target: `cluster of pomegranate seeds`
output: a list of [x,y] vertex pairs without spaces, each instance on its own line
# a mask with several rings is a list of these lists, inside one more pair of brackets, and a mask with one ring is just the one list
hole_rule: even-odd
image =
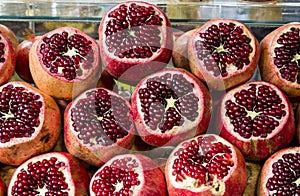
[[0,95],[0,142],[3,143],[9,142],[13,138],[31,137],[34,132],[36,127],[40,125],[39,117],[41,109],[43,105],[42,101],[40,96],[29,91],[23,87],[16,87],[12,85],[7,85],[1,90]]
[[155,12],[154,8],[150,6],[148,7],[138,5],[134,3],[129,4],[131,5],[127,5],[121,4],[118,8],[114,10],[109,13],[110,20],[108,21],[107,26],[105,32],[106,37],[107,35],[106,43],[109,52],[113,53],[120,58],[150,58],[154,53],[160,49],[161,45],[160,29],[162,25],[162,18]]
[[199,36],[200,39],[195,43],[195,47],[197,51],[197,56],[203,63],[208,71],[212,72],[216,76],[220,76],[224,77],[228,76],[228,72],[231,72],[235,70],[241,70],[250,63],[250,54],[254,51],[250,44],[251,40],[244,32],[243,28],[233,23],[219,23],[218,25],[214,24],[209,27],[204,33],[200,33]]
[[43,38],[43,42],[41,45],[40,53],[42,54],[42,60],[43,62],[49,70],[50,73],[62,76],[68,80],[72,80],[79,76],[83,75],[83,70],[91,68],[94,59],[92,51],[92,42],[83,36],[78,34],[71,35],[67,32],[62,32],[61,34],[57,33],[52,35],[51,37],[47,37]]
[[173,170],[172,175],[176,177],[176,181],[181,181],[188,180],[188,178],[192,178],[196,180],[196,183],[193,184],[196,188],[204,184],[209,184],[216,178],[221,179],[225,177],[229,172],[231,168],[234,164],[232,160],[232,152],[229,147],[220,142],[216,141],[213,137],[208,137],[204,138],[199,136],[198,138],[185,143],[182,148],[179,149],[173,154],[179,158],[174,159]]
[[133,195],[133,189],[132,187],[140,185],[141,182],[138,178],[139,174],[135,172],[135,169],[138,169],[138,164],[135,159],[133,159],[130,157],[124,157],[126,158],[114,160],[109,166],[105,166],[96,176],[95,180],[93,182],[92,187],[92,191],[97,195]]
[[273,176],[269,178],[266,184],[267,189],[275,196],[284,195],[300,195],[300,185],[299,187],[300,181],[299,182],[300,176],[300,154],[298,153],[290,153],[288,154],[284,154],[281,159],[280,159],[273,163],[272,168],[272,172]]
[[198,114],[198,104],[199,98],[193,93],[194,85],[185,79],[182,74],[172,74],[168,73],[157,77],[151,78],[147,80],[145,88],[141,88],[138,93],[141,104],[142,111],[144,114],[144,119],[146,124],[153,130],[159,129],[162,133],[172,129],[173,127],[182,125],[185,120],[194,121]]
[[48,196],[52,195],[61,196],[68,196],[68,182],[65,181],[66,179],[62,171],[65,167],[65,163],[57,160],[58,159],[53,157],[48,159],[43,159],[42,161],[38,161],[34,163],[29,163],[27,166],[27,170],[23,169],[21,171],[18,175],[18,179],[14,183],[12,190],[12,196],[27,195],[31,195],[29,196],[38,195],[44,195]]
[[4,45],[1,41],[2,37],[0,35],[0,63],[4,63],[5,62],[5,58],[3,57],[5,53],[5,50],[4,52],[5,48],[5,43]]
[[234,131],[238,133],[245,138],[249,138],[252,136],[266,138],[279,124],[281,119],[286,115],[285,106],[282,101],[278,94],[267,85],[260,85],[250,84],[249,88],[241,90],[241,91],[234,94],[234,99],[226,101],[225,105],[226,113],[225,115],[229,118],[231,123],[234,127]]
[[76,132],[79,132],[78,137],[81,140],[86,144],[94,145],[98,144],[105,145],[110,145],[116,142],[118,138],[122,138],[128,135],[128,131],[133,123],[129,118],[129,114],[130,110],[128,106],[124,100],[118,97],[110,95],[105,89],[99,89],[97,90],[89,91],[86,98],[81,99],[77,102],[76,107],[71,109],[71,116],[73,123],[73,127]]
[[278,38],[277,43],[281,46],[279,46],[274,49],[275,55],[274,59],[274,63],[280,71],[281,77],[289,81],[293,82],[300,83],[300,74],[299,76],[300,70],[300,37],[300,29],[292,27],[288,31],[284,33]]

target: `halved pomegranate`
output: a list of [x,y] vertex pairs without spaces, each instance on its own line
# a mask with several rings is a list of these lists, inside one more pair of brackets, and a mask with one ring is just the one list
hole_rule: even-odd
[[52,152],[36,156],[31,158],[18,167],[13,176],[10,182],[8,189],[8,196],[33,195],[74,196],[88,196],[89,177],[87,171],[79,161],[73,156],[67,153],[63,152]]
[[167,187],[169,196],[179,196],[183,195],[188,196],[193,196],[200,195],[207,196],[212,195],[233,196],[242,195],[246,187],[246,172],[245,161],[240,151],[229,142],[215,134],[204,134],[184,141],[176,147],[168,158],[165,169],[165,175],[167,183]]
[[146,196],[153,195],[166,196],[166,185],[164,176],[162,172],[156,164],[148,157],[144,155],[138,154],[124,154],[113,157],[106,163],[95,173],[90,182],[90,192],[91,196],[106,195],[133,195]]
[[83,32],[75,28],[69,27],[61,27],[45,34],[33,44],[29,54],[30,69],[33,79],[38,88],[50,95],[58,99],[65,99],[69,100],[76,96],[88,88],[96,86],[101,70],[100,62],[99,47],[96,41]]
[[272,195],[276,196],[283,195],[300,195],[300,188],[299,184],[300,178],[300,147],[288,147],[290,148],[285,148],[278,151],[268,158],[264,164],[261,171],[258,185],[257,190],[259,196],[267,196]]
[[274,84],[287,93],[289,97],[300,97],[300,66],[299,68],[300,60],[300,53],[299,49],[300,43],[300,22],[293,22],[281,26],[270,33],[261,41],[261,56],[259,65],[260,73],[262,80],[268,81]]
[[288,145],[292,140],[294,136],[295,130],[294,114],[289,101],[284,93],[274,85],[270,83],[262,81],[252,81],[235,88],[226,93],[222,100],[220,108],[220,136],[224,138],[239,148],[247,160],[264,160],[274,152]]
[[190,138],[198,134],[205,132],[209,125],[212,110],[211,105],[211,98],[208,89],[194,76],[186,70],[179,68],[167,68],[150,75],[141,80],[136,87],[133,92],[131,101],[135,123],[140,136],[147,143],[154,146],[172,145],[176,144],[185,139]]
[[228,89],[249,80],[253,76],[259,59],[260,52],[259,51],[259,44],[256,38],[249,28],[246,25],[239,21],[221,18],[217,18],[209,21],[198,28],[192,35],[188,43],[188,54],[191,72],[208,84],[209,87],[213,89],[220,90]]
[[0,95],[1,99],[0,110],[0,162],[11,165],[18,165],[34,155],[49,151],[55,144],[61,130],[61,118],[60,111],[54,99],[27,83],[23,82],[10,82],[0,87]]
[[100,50],[103,63],[110,74],[116,78],[128,83],[135,84],[144,77],[149,74],[164,68],[171,58],[173,43],[173,36],[170,22],[164,12],[155,5],[139,1],[130,1],[120,3],[114,6],[105,13],[101,21],[99,28],[99,32]]
[[16,49],[18,45],[19,44],[18,39],[13,30],[8,27],[8,26],[1,24],[0,25],[0,34],[4,35],[11,43],[14,49]]
[[81,159],[92,165],[99,166],[115,155],[122,153],[131,147],[133,144],[135,136],[135,126],[133,120],[130,103],[127,100],[116,93],[107,89],[98,87],[100,88],[96,88],[90,89],[81,94],[67,106],[64,115],[64,138],[66,147],[69,152],[80,159]]

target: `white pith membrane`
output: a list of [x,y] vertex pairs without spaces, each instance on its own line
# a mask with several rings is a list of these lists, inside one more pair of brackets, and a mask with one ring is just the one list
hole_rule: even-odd
[[[171,134],[179,132],[182,130],[187,130],[187,128],[196,127],[203,117],[203,110],[204,110],[202,106],[204,106],[204,95],[200,88],[198,88],[196,83],[193,79],[188,76],[184,77],[190,84],[193,90],[189,93],[188,94],[184,94],[182,97],[177,99],[171,96],[171,98],[165,99],[167,104],[164,107],[163,104],[159,102],[153,102],[150,104],[149,111],[152,107],[154,111],[158,106],[160,106],[164,108],[164,115],[160,122],[161,123],[164,119],[167,110],[171,108],[174,108],[177,113],[178,111],[178,114],[183,114],[176,108],[175,103],[177,101],[181,102],[180,99],[181,99],[188,95],[194,95],[198,98],[198,102],[194,102],[194,107],[198,107],[197,112],[198,112],[197,116],[194,120],[190,120],[184,115],[180,115],[183,120],[183,124],[182,124],[178,126],[173,126],[173,128],[168,130],[163,133],[162,133],[160,129],[157,124],[156,129],[152,129],[149,125],[147,125],[145,121],[142,121],[148,129],[149,132],[157,134],[159,132],[160,134]],[[171,78],[173,78],[175,74],[181,75],[185,75],[184,74],[175,70],[170,71],[166,70],[167,71],[162,71],[159,73],[155,73],[155,76],[150,75],[143,79],[143,82],[139,89],[147,88],[147,81],[155,77],[160,77],[165,75],[166,74],[172,74]],[[137,103],[137,107],[142,120],[143,119],[145,114],[143,111],[141,100],[139,96],[136,97]],[[154,118],[156,117],[155,115]]]
[[[211,134],[204,134],[191,139],[186,140],[177,146],[170,155],[168,159],[166,167],[168,167],[168,173],[167,173],[170,184],[176,188],[181,189],[186,189],[193,192],[202,192],[210,190],[214,194],[219,195],[223,195],[226,190],[225,183],[231,175],[231,174],[236,168],[236,163],[233,162],[237,159],[236,152],[232,150],[233,148],[231,144],[225,140],[218,136]],[[219,142],[230,149],[231,153],[230,152],[231,157],[226,159],[234,163],[234,166],[227,166],[228,172],[223,178],[220,178],[215,174],[210,173],[206,168],[205,173],[205,183],[200,184],[198,180],[187,175],[184,171],[184,166],[182,166],[182,171],[180,179],[182,181],[177,181],[175,173],[174,164],[175,160],[179,160],[179,157],[177,153],[180,149],[185,147],[192,142],[196,142],[198,146],[199,144],[197,140],[200,138],[204,138],[205,139],[210,138],[214,138],[212,144]],[[200,165],[206,166],[211,162],[202,162],[198,163],[193,160],[189,158],[188,160],[194,163],[195,166]],[[204,149],[201,147],[198,152],[199,156],[205,155],[210,149]],[[224,153],[218,153],[211,157],[210,161],[212,161],[214,157],[224,157]],[[191,156],[193,154],[188,154]],[[198,155],[193,155],[196,156]]]
[[[32,93],[39,96],[39,98],[38,100],[43,104],[41,108],[40,106],[39,117],[39,122],[40,122],[38,126],[33,128],[35,130],[30,136],[26,137],[12,137],[9,142],[5,142],[5,143],[0,142],[0,148],[5,147],[13,146],[14,145],[24,143],[24,141],[30,141],[34,139],[40,132],[44,123],[45,111],[46,108],[44,99],[42,95],[17,82],[10,82],[0,87],[0,92],[2,92],[3,88],[7,87],[9,85],[13,85],[14,88],[19,87],[25,88],[24,89],[22,92],[28,93]],[[8,113],[3,113],[0,109],[0,119],[5,119],[4,123],[9,119],[14,119],[19,122],[27,124],[25,122],[17,118],[10,110],[10,105]],[[12,128],[13,130],[10,131],[20,131]],[[24,113],[27,111],[25,110],[22,112]],[[2,124],[0,126],[1,127],[4,125]],[[11,101],[8,103],[11,104]]]
[[[111,58],[114,59],[118,59],[118,61],[123,61],[126,63],[130,62],[135,63],[141,63],[148,62],[156,58],[161,52],[161,48],[162,48],[166,47],[164,43],[166,39],[167,29],[165,28],[171,28],[169,27],[165,27],[166,22],[162,12],[156,8],[152,5],[142,2],[134,2],[135,5],[146,7],[153,7],[155,11],[155,15],[157,15],[162,19],[162,25],[160,26],[150,25],[146,25],[142,27],[155,28],[157,27],[159,29],[160,33],[156,36],[161,38],[160,43],[157,47],[161,47],[156,51],[153,51],[148,43],[147,43],[139,38],[135,33],[141,30],[137,29],[142,26],[136,26],[132,27],[129,20],[127,15],[126,20],[127,25],[128,23],[128,28],[124,28],[120,30],[113,34],[115,36],[119,34],[121,34],[118,36],[123,36],[124,31],[126,35],[131,37],[138,38],[138,40],[142,42],[143,43],[139,45],[135,45],[132,49],[145,46],[150,47],[150,51],[152,52],[152,57],[142,58],[133,57],[135,58],[129,58],[125,56],[121,58],[115,55],[116,47],[111,53],[109,50],[107,44],[103,44],[104,49],[106,54]],[[127,3],[122,3],[109,11],[109,13],[119,9],[121,5],[126,5],[127,7],[127,14],[130,15],[129,10],[130,12],[129,8],[133,3],[129,2]],[[111,20],[119,21],[115,19],[117,18],[107,16],[107,17],[103,25],[103,26],[108,27],[107,23]],[[108,36],[104,35],[107,28],[104,28],[103,32],[102,43],[106,43]],[[123,43],[127,41],[128,41],[127,38],[123,38]],[[146,21],[150,19],[151,19],[151,15]]]
[[[43,160],[48,160],[48,162],[51,158],[55,158],[58,160],[55,162],[56,166],[59,162],[65,164],[57,170],[63,174],[64,180],[67,184],[68,185],[67,189],[62,190],[62,192],[66,193],[70,196],[75,195],[74,183],[72,177],[69,175],[71,174],[70,163],[67,157],[59,153],[53,152],[41,155],[31,158],[25,162],[20,165],[16,170],[13,175],[8,188],[8,194],[13,196],[12,191],[14,186],[16,186],[15,184],[18,180],[18,175],[22,172],[26,172],[28,178],[30,176],[32,181],[37,183],[38,179],[30,174],[27,169],[29,164],[34,164],[38,162],[43,162]],[[36,189],[29,188],[25,190],[29,190],[38,192],[37,196],[44,196],[48,191],[46,187],[46,185],[47,179],[46,181],[47,173],[45,178],[44,182],[43,187],[40,186]],[[53,167],[49,167],[47,171],[48,172]],[[20,188],[24,188],[26,187],[22,184],[23,186]]]
[[[42,65],[43,63],[43,68],[48,74],[61,80],[64,80],[68,82],[71,82],[83,80],[93,71],[92,69],[87,67],[93,67],[90,65],[92,65],[97,57],[94,55],[98,53],[94,51],[95,47],[91,47],[93,43],[96,44],[96,42],[85,35],[84,35],[78,30],[74,28],[69,27],[67,28],[71,28],[71,30],[63,29],[54,33],[53,32],[49,32],[39,39],[36,51],[39,56],[39,61]],[[92,57],[93,55],[93,59],[87,66],[86,61],[90,59],[85,58],[88,56],[84,56],[80,54],[79,55],[79,50],[74,47],[71,50],[68,43],[67,49],[68,48],[67,52],[61,52],[57,55],[55,59],[52,59],[52,63],[50,64],[54,64],[60,57],[69,57],[69,58],[74,64],[74,60],[71,58],[74,57],[74,59],[76,55],[80,57],[81,58],[81,62],[79,63],[79,67],[76,71],[76,76],[74,79],[70,80],[66,79],[64,75],[63,76],[63,71],[64,67],[59,66],[57,67],[58,69],[57,73],[52,73],[50,72],[50,68],[46,68],[46,66],[43,62],[43,54],[40,53],[41,47],[42,44],[46,44],[43,40],[44,38],[48,38],[50,39],[52,35],[58,34],[62,36],[64,32],[68,33],[68,39],[74,35],[78,34],[79,35],[83,36],[87,41],[91,41],[92,43],[90,43],[91,49],[90,53],[93,52]],[[79,72],[80,70],[81,74],[79,76]],[[53,46],[55,45],[54,43]]]
[[[199,59],[199,61],[202,61],[201,66],[202,64],[203,68],[215,78],[225,78],[230,77],[233,75],[237,75],[245,70],[249,64],[243,64],[243,68],[242,69],[238,69],[234,64],[235,63],[226,63],[226,70],[228,74],[228,75],[224,77],[220,74],[218,76],[214,76],[214,71],[208,71],[206,67],[205,66],[206,63],[202,63],[205,61]],[[251,40],[249,44],[252,48],[253,50],[249,55],[249,60],[251,64],[251,60],[255,54],[255,49],[253,46],[255,45],[255,41],[256,40],[252,39],[251,31],[250,33],[249,30],[241,24],[236,23],[238,21],[235,21],[235,25],[235,29],[239,27],[243,29],[243,35],[245,35]],[[224,48],[225,43],[221,43],[218,47],[215,47],[215,49],[213,53],[212,54],[222,52],[227,53],[229,52],[227,48]],[[196,45],[195,43],[200,40],[201,42],[205,42],[205,39],[200,37],[201,36],[196,36],[193,41],[194,44],[193,44],[195,48]],[[211,25],[206,28],[204,32],[213,25],[219,26],[221,22],[213,22]],[[233,23],[230,21],[225,21],[221,23],[228,24]],[[209,53],[206,58],[210,58],[211,54],[212,53]],[[219,68],[219,71],[221,66],[220,63],[217,63],[217,64]],[[231,34],[234,30],[230,32],[228,33]],[[194,49],[196,52],[197,50],[194,48]],[[220,37],[222,36],[220,35],[219,35]]]
[[[112,168],[112,164],[119,160],[122,160],[130,158],[131,160],[117,169],[120,169],[122,173],[123,172],[127,173],[132,170],[135,174],[138,174],[137,178],[140,182],[139,185],[130,186],[130,191],[132,191],[132,196],[138,196],[141,189],[144,183],[144,178],[143,174],[144,170],[141,163],[138,158],[137,158],[133,155],[126,155],[122,154],[124,155],[118,155],[106,162],[92,177],[89,190],[91,190],[90,193],[92,195],[97,195],[93,190],[92,188],[95,183],[100,180],[108,180],[105,178],[101,178],[99,174],[106,167]],[[124,186],[124,181],[119,181],[119,180],[114,183],[111,183],[111,188],[114,189],[113,195],[114,194],[118,195],[119,192],[123,190]],[[133,168],[132,165],[136,165]],[[130,168],[127,167],[129,166]]]
[[[247,83],[226,93],[226,94],[222,101],[221,106],[221,114],[222,120],[226,129],[230,131],[235,137],[242,141],[257,140],[264,140],[272,137],[285,126],[285,121],[286,123],[289,117],[289,111],[288,104],[284,98],[284,97],[283,93],[278,90],[274,85],[260,81],[258,82],[253,82]],[[249,110],[247,108],[240,104],[236,102],[235,93],[239,93],[243,90],[247,90],[251,88],[251,84],[257,85],[256,86],[256,91],[255,98],[257,98],[258,94],[258,88],[262,86],[267,86],[269,90],[274,90],[281,100],[281,104],[285,106],[284,110],[288,110],[285,115],[283,115],[280,119],[268,114],[266,115],[262,113],[264,112],[258,112]],[[234,127],[235,128],[231,122],[231,120],[226,114],[227,110],[226,107],[225,109],[226,105],[225,103],[229,100],[230,100],[235,103],[238,107],[243,108],[244,108],[247,113],[247,115],[245,116],[241,115],[238,117],[250,117],[251,121],[251,125],[253,125],[253,119],[260,116],[267,116],[278,122],[278,126],[277,126],[273,129],[271,133],[267,133],[267,137],[263,138],[262,139],[261,135],[258,136],[254,136],[251,131],[251,136],[248,138],[241,136],[238,132],[234,131]],[[254,110],[257,105],[257,101],[258,100],[254,99],[255,105],[252,110]],[[266,100],[264,96],[260,95],[267,102],[272,102],[272,100]],[[233,119],[237,119],[236,117]],[[251,127],[252,129],[253,131],[253,127]],[[265,110],[262,111],[266,111],[266,108]]]

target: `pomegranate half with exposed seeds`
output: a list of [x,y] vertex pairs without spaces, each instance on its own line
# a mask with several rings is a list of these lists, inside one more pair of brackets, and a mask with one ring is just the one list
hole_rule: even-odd
[[66,147],[69,152],[80,159],[81,159],[92,165],[99,166],[115,155],[122,153],[131,147],[133,144],[135,136],[135,127],[132,115],[131,106],[127,100],[114,92],[101,87],[88,90],[81,94],[67,106],[64,115],[64,138]]
[[13,176],[10,182],[8,189],[8,196],[31,195],[51,195],[60,196],[58,195],[67,196],[88,196],[89,177],[87,172],[83,165],[73,156],[67,153],[63,152],[52,152],[33,157],[28,160],[18,167]]
[[209,125],[212,111],[211,105],[211,98],[208,89],[202,84],[203,83],[186,70],[179,68],[166,68],[166,69],[159,71],[148,76],[139,82],[133,92],[131,101],[135,123],[140,136],[147,143],[154,146],[172,145],[177,144],[185,139],[190,138],[198,134],[205,132]]
[[278,151],[268,158],[264,164],[261,171],[258,185],[257,190],[259,196],[266,196],[273,195],[271,196],[288,195],[300,195],[300,188],[299,184],[300,178],[300,147],[289,147]]
[[2,85],[8,82],[12,77],[15,71],[16,58],[15,55],[15,50],[13,46],[6,36],[5,34],[0,33],[0,85]]
[[16,49],[18,45],[19,44],[18,39],[12,29],[9,28],[9,27],[2,24],[0,24],[0,34],[4,35],[11,43],[14,49]]
[[145,2],[135,1],[126,2],[120,3],[114,6],[105,13],[99,27],[99,32],[100,50],[103,63],[110,74],[116,78],[128,83],[135,84],[144,77],[149,74],[164,68],[171,58],[173,43],[173,34],[170,22],[164,12],[154,5]]
[[59,136],[61,127],[61,117],[59,108],[53,98],[47,95],[31,85],[24,82],[10,82],[0,87],[0,95],[1,99],[0,110],[0,162],[11,165],[18,165],[34,155],[46,152],[51,150]]
[[259,44],[256,38],[249,28],[244,24],[238,21],[220,18],[216,19],[213,19],[207,22],[196,30],[192,35],[188,43],[188,54],[191,72],[208,84],[209,87],[213,89],[220,90],[228,89],[249,80],[253,76],[259,59],[260,52],[259,51]]
[[111,159],[100,168],[93,176],[90,182],[90,196],[103,195],[127,195],[150,196],[148,195],[166,196],[166,185],[164,175],[160,169],[153,160],[148,157],[144,155],[138,154],[125,154],[116,156]]
[[246,170],[245,161],[240,151],[230,143],[217,135],[211,134],[204,134],[184,141],[175,148],[170,155],[166,163],[165,170],[165,174],[169,196],[179,196],[183,195],[188,196],[195,196],[204,195],[202,196],[216,195],[225,196],[242,195],[246,187]]
[[284,93],[274,85],[263,81],[252,81],[231,90],[225,94],[222,100],[219,113],[220,125],[220,136],[224,138],[239,148],[247,160],[264,160],[274,152],[288,145],[292,140],[294,136],[295,130],[294,114],[289,101]]
[[299,66],[300,60],[300,53],[299,49],[300,41],[300,22],[293,22],[281,26],[270,33],[261,41],[261,56],[259,65],[260,73],[262,80],[268,81],[274,84],[284,91],[290,97],[300,97],[300,70]]
[[75,28],[69,27],[62,27],[44,34],[39,40],[35,41],[30,50],[29,58],[30,66],[30,70],[34,81],[38,88],[50,95],[58,99],[65,99],[69,100],[76,96],[85,90],[91,87],[95,87],[101,71],[99,51],[99,47],[96,41],[83,32]]

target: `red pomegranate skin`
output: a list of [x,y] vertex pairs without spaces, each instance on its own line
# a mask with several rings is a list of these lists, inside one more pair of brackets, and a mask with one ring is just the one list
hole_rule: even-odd
[[0,178],[0,196],[5,196],[6,188],[6,187],[1,177]]

